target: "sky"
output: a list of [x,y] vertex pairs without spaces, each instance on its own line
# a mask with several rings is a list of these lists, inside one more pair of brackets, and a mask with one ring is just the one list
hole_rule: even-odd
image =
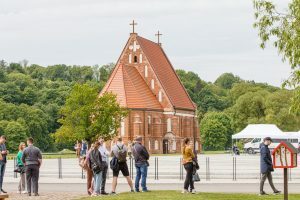
[[[156,41],[155,33],[159,30],[162,34],[161,39],[162,46],[175,68],[196,72],[203,80],[212,82],[223,73],[230,72],[246,80],[253,80],[257,82],[265,82],[279,87],[285,79],[290,75],[291,69],[287,63],[283,63],[275,48],[270,43],[264,51],[259,46],[259,41],[257,30],[253,28],[254,18],[254,12],[252,0],[25,0],[0,0],[0,58],[8,62],[18,62],[24,59],[28,60],[30,64],[38,64],[44,66],[56,64],[79,65],[102,65],[112,62],[116,62],[128,38],[131,31],[129,24],[134,18],[137,22],[136,31],[140,36]],[[287,4],[287,0],[278,0],[278,4],[282,6]]]

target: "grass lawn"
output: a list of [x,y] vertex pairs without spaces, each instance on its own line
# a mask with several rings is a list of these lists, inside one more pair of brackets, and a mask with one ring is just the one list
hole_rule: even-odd
[[[167,200],[261,200],[281,200],[283,199],[283,195],[277,195],[259,196],[256,194],[237,194],[215,193],[209,193],[187,194],[181,194],[180,191],[151,191],[147,193],[122,193],[115,196],[107,196],[95,197],[91,198],[91,197],[82,198],[81,200],[94,199],[94,200],[98,199],[111,200]],[[300,198],[300,194],[295,194],[293,195],[289,195],[289,200],[299,200]]]

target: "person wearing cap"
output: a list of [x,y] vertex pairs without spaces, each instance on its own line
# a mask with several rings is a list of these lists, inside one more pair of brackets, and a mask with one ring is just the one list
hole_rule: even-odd
[[135,143],[132,149],[134,158],[135,160],[136,173],[135,186],[135,190],[136,192],[140,192],[139,187],[140,180],[141,180],[142,192],[148,192],[147,186],[146,185],[147,173],[149,164],[148,159],[149,161],[149,154],[146,148],[142,144],[142,138],[141,136],[137,136],[135,140]]
[[260,161],[261,173],[262,175],[260,183],[260,195],[268,195],[263,191],[265,180],[268,178],[269,183],[275,195],[280,193],[280,191],[276,189],[273,183],[271,171],[272,172],[274,171],[272,161],[271,154],[268,146],[272,143],[272,139],[269,137],[265,137],[267,138],[264,138],[263,142],[260,146],[260,154],[261,152]]

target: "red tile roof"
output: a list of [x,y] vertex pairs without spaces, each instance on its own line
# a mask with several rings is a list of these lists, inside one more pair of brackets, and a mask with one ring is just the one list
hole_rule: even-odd
[[113,72],[108,82],[103,89],[100,95],[106,92],[112,92],[117,94],[117,98],[121,106],[129,108],[149,109],[152,110],[164,110],[154,95],[135,67],[134,66],[130,66],[119,64]]
[[174,107],[177,108],[182,109],[195,110],[195,106],[181,82],[170,62],[160,45],[147,39],[137,36],[137,40],[142,50],[146,56],[158,78],[162,86]]

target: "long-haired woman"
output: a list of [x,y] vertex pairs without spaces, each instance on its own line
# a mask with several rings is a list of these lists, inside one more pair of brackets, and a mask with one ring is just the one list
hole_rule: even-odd
[[91,168],[93,173],[94,183],[94,190],[92,196],[96,196],[100,195],[100,190],[102,181],[103,173],[103,169],[104,165],[102,161],[102,157],[100,151],[99,152],[100,142],[98,141],[94,143],[94,149],[90,152],[89,156],[91,164]]
[[19,169],[20,175],[20,179],[18,187],[18,191],[19,193],[23,193],[24,194],[28,192],[25,189],[25,172],[24,167],[25,167],[23,162],[22,161],[23,152],[26,146],[24,142],[21,142],[19,145],[18,149],[19,151],[17,155],[17,166]]
[[185,138],[183,142],[182,154],[183,158],[183,164],[186,171],[186,176],[184,184],[184,191],[183,189],[182,193],[188,193],[189,191],[188,189],[190,188],[190,192],[194,194],[195,192],[193,177],[193,160],[195,157],[191,146],[190,143],[191,142],[189,138]]

